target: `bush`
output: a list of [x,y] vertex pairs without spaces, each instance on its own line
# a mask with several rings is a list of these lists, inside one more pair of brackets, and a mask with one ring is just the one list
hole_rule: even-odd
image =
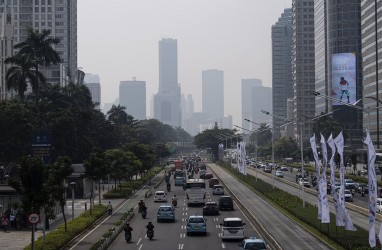
[[132,192],[132,189],[130,188],[123,188],[121,189],[114,189],[103,195],[104,199],[119,199],[128,197]]

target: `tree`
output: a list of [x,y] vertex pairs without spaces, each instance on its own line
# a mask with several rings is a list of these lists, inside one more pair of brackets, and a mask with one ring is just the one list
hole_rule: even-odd
[[[258,142],[256,143],[260,146],[265,146],[269,144],[271,144],[272,137],[272,133],[271,129],[268,124],[262,123],[261,123],[260,127],[257,132],[251,134],[250,140],[254,140]],[[255,140],[256,138],[258,140]]]
[[126,107],[118,105],[119,106],[112,105],[112,107],[107,113],[107,118],[115,124],[127,124],[128,120],[128,114],[125,112],[126,108]]
[[283,158],[292,157],[293,157],[298,150],[298,146],[295,140],[289,137],[281,137],[280,139],[274,142],[274,149],[275,157]]
[[155,162],[155,155],[152,149],[149,145],[140,144],[136,142],[135,142],[128,144],[124,147],[125,151],[129,151],[133,153],[140,161],[142,164],[142,171],[146,171],[150,170]]

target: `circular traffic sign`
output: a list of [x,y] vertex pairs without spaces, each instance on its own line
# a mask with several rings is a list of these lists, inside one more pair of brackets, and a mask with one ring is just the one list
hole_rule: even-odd
[[37,213],[34,213],[30,214],[28,218],[30,223],[35,224],[37,224],[38,223],[40,218],[38,214]]

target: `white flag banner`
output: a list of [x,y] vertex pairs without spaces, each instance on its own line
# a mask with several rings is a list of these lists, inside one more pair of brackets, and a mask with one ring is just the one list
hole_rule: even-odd
[[[310,142],[313,154],[315,160],[316,170],[316,175],[317,177],[319,190],[320,190],[320,183],[321,183],[319,178],[320,174],[320,163],[318,157],[317,149],[316,144],[316,139],[314,134],[310,139]],[[322,220],[322,209],[321,204],[322,206],[321,197],[321,191],[318,192],[318,219]]]
[[334,139],[335,145],[336,143],[337,150],[340,156],[340,182],[341,184],[339,192],[340,192],[340,200],[341,206],[343,210],[345,213],[345,230],[356,231],[356,228],[354,227],[349,214],[346,208],[345,203],[344,191],[345,187],[345,183],[344,178],[345,180],[344,167],[343,151],[344,149],[344,140],[342,132],[342,130],[339,135]]
[[[368,156],[368,177],[369,199],[369,241],[370,247],[376,247],[375,228],[376,207],[377,193],[377,185],[375,169],[375,165],[376,154],[375,149],[371,140],[369,131],[367,131],[367,135],[363,143],[367,145],[368,151],[367,158]],[[381,234],[381,229],[380,232]]]
[[321,219],[321,223],[330,223],[330,213],[328,200],[327,191],[327,180],[326,176],[327,162],[327,151],[326,142],[324,137],[321,133],[321,139],[320,141],[322,150],[323,162],[323,168],[322,177],[320,178],[320,182],[319,191],[321,198],[321,212],[322,214]]
[[329,163],[331,171],[330,178],[331,187],[333,199],[333,202],[335,210],[336,222],[336,226],[343,226],[345,225],[344,214],[342,208],[339,203],[339,198],[337,192],[335,188],[335,166],[334,159],[336,151],[336,149],[334,141],[332,136],[331,134],[329,138],[328,138],[327,142],[331,149],[332,153]]
[[238,170],[240,166],[240,144],[241,143],[237,142],[236,157],[236,164]]
[[244,175],[246,175],[246,142],[241,142],[241,160],[242,158],[241,173]]

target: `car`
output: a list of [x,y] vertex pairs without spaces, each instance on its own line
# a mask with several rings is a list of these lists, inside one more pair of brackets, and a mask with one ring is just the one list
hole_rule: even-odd
[[175,186],[183,186],[184,182],[184,177],[177,176],[179,177],[176,177],[174,182],[175,184]]
[[205,179],[205,177],[206,171],[204,170],[199,170],[199,178],[201,179]]
[[341,183],[339,182],[335,182],[335,188],[336,192],[341,186]]
[[167,201],[166,194],[164,191],[156,191],[154,195],[154,202],[163,202]]
[[267,249],[265,241],[262,239],[257,238],[254,236],[247,239],[245,239],[239,244],[240,250],[255,250],[253,249],[260,250]]
[[272,166],[268,166],[270,165],[264,167],[264,172],[267,173],[271,173],[272,171]]
[[237,217],[229,217],[223,219],[223,223],[220,224],[222,229],[222,239],[223,241],[228,239],[230,240],[234,240],[234,239],[238,240],[242,240],[245,238],[244,231],[244,227],[245,223],[243,223],[241,218]]
[[231,196],[221,196],[219,200],[218,199],[219,210],[233,210],[233,200]]
[[355,188],[355,184],[353,180],[351,179],[347,179],[343,180],[345,181],[345,189],[353,189]]
[[284,173],[280,170],[277,170],[275,174],[277,178],[278,177],[283,178],[284,177]]
[[344,191],[345,197],[345,201],[353,202],[353,196],[351,190],[345,189]]
[[376,209],[376,213],[380,213],[381,215],[382,211],[382,198],[377,198]]
[[306,178],[300,178],[299,183],[299,185],[302,185],[300,186],[304,185],[306,187],[310,188],[311,186],[309,180]]
[[355,188],[357,192],[361,194],[362,193],[362,189],[363,189],[365,194],[366,194],[370,193],[368,191],[368,185],[364,183],[355,183]]
[[213,187],[212,194],[215,195],[224,195],[224,187],[221,185],[214,185]]
[[173,222],[175,222],[175,209],[173,206],[169,205],[162,205],[158,208],[157,215],[157,221],[158,223],[165,220]]
[[209,187],[212,188],[214,187],[212,186],[219,184],[219,180],[217,178],[213,178],[209,180]]
[[220,211],[219,213],[219,207],[217,203],[215,202],[206,202],[203,208],[203,215],[219,215]]
[[212,173],[208,173],[208,171],[205,175],[205,179],[212,179],[213,178],[213,174]]
[[187,219],[186,220],[187,224],[186,227],[186,231],[187,235],[190,235],[196,233],[200,233],[206,235],[207,233],[206,219],[202,215],[194,214],[196,215],[192,215]]
[[283,171],[288,171],[288,167],[284,165],[281,165],[280,170]]

